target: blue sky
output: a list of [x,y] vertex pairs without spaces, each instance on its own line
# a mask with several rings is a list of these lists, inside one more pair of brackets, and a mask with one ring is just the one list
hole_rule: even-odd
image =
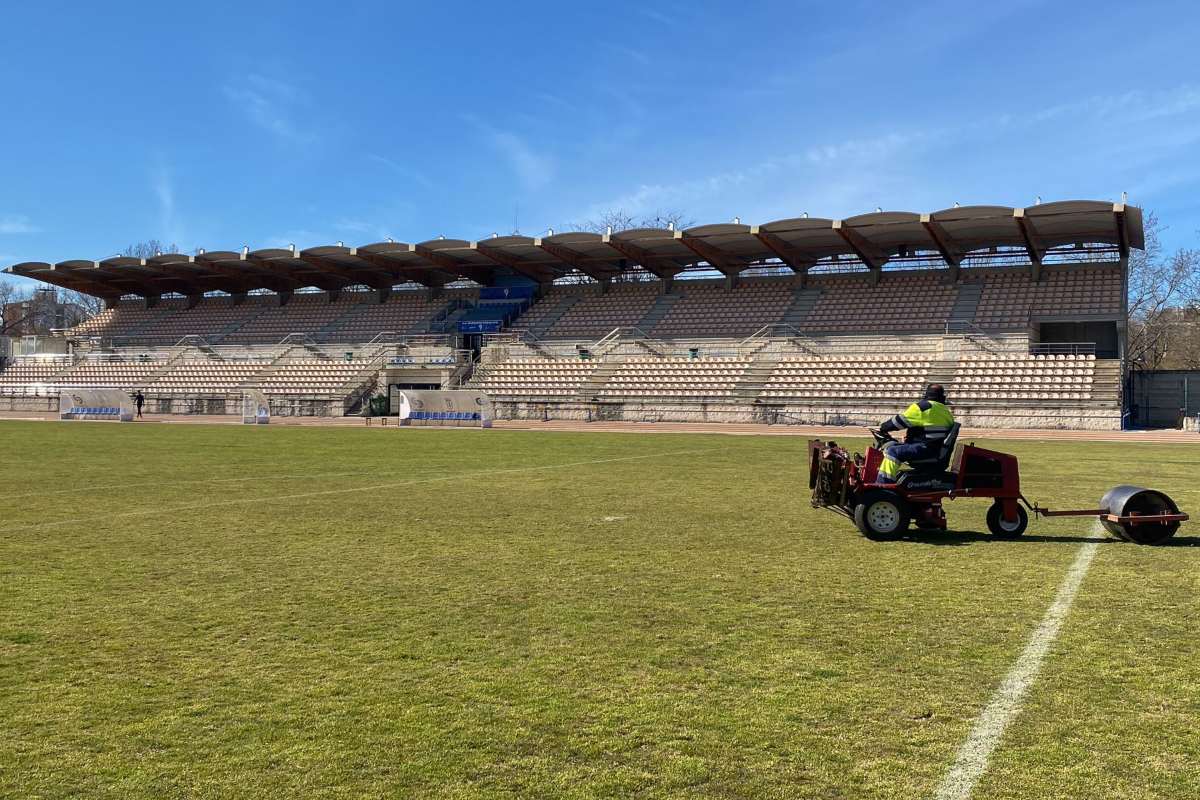
[[999,3],[505,3],[140,3],[6,4],[0,37],[0,267],[21,261],[108,257],[132,242],[153,238],[206,249],[429,239],[441,235],[471,239],[518,229],[532,236],[618,207],[637,214],[679,209],[698,222],[761,222],[798,215],[841,217],[879,208],[925,211],[962,203],[1031,204],[1039,194],[1045,200],[1128,196],[1169,224],[1168,245],[1193,244],[1200,228],[1200,48],[1200,8],[1190,3],[1008,2]]

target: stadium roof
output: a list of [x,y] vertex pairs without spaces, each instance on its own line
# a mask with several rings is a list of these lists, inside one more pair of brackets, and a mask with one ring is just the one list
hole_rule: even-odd
[[6,272],[107,299],[128,295],[151,297],[169,293],[192,295],[220,291],[236,294],[259,289],[286,292],[308,287],[335,290],[356,284],[383,289],[409,280],[434,287],[465,278],[484,284],[491,282],[497,270],[511,271],[545,283],[573,272],[603,280],[631,267],[639,267],[666,279],[686,269],[706,266],[732,276],[752,267],[783,264],[800,273],[831,258],[855,260],[878,274],[888,260],[923,252],[941,258],[955,271],[968,255],[1012,248],[1024,250],[1036,271],[1049,251],[1059,248],[1106,244],[1127,257],[1130,248],[1144,248],[1141,208],[1101,201],[1064,201],[1019,208],[999,206],[956,207],[932,213],[875,212],[840,220],[800,217],[758,225],[712,224],[682,230],[640,229],[610,233],[570,232],[541,237],[499,236],[476,242],[443,238],[412,244],[388,241],[355,247],[323,246],[304,250],[274,249],[165,254],[149,258],[113,257],[99,261],[29,262],[13,265]]

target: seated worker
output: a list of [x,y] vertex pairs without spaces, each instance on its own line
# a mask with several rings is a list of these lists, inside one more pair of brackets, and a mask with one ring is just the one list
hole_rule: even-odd
[[886,484],[895,483],[899,475],[901,463],[935,457],[939,455],[942,443],[954,424],[954,418],[946,403],[945,390],[940,384],[931,384],[926,390],[922,400],[909,406],[904,412],[889,419],[880,425],[880,430],[886,432],[906,430],[905,443],[885,444],[884,457],[877,478],[877,483]]

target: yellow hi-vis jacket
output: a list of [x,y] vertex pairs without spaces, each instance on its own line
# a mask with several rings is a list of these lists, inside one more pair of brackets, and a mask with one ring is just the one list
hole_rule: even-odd
[[954,416],[947,406],[936,401],[922,400],[909,406],[902,414],[898,414],[881,425],[883,431],[906,430],[906,442],[911,443],[925,441],[935,441],[939,442],[945,438],[954,424]]

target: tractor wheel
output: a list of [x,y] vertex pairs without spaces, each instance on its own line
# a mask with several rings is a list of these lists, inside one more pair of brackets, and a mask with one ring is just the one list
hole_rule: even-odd
[[998,499],[988,510],[986,520],[989,531],[998,538],[1018,538],[1025,532],[1028,524],[1028,515],[1024,508],[1019,505],[1017,507],[1017,519],[1011,522],[1003,520],[1003,504]]
[[909,524],[909,512],[906,501],[896,492],[884,489],[876,489],[864,493],[854,511],[854,520],[861,533],[868,538],[874,540],[882,540],[898,537],[905,532]]

